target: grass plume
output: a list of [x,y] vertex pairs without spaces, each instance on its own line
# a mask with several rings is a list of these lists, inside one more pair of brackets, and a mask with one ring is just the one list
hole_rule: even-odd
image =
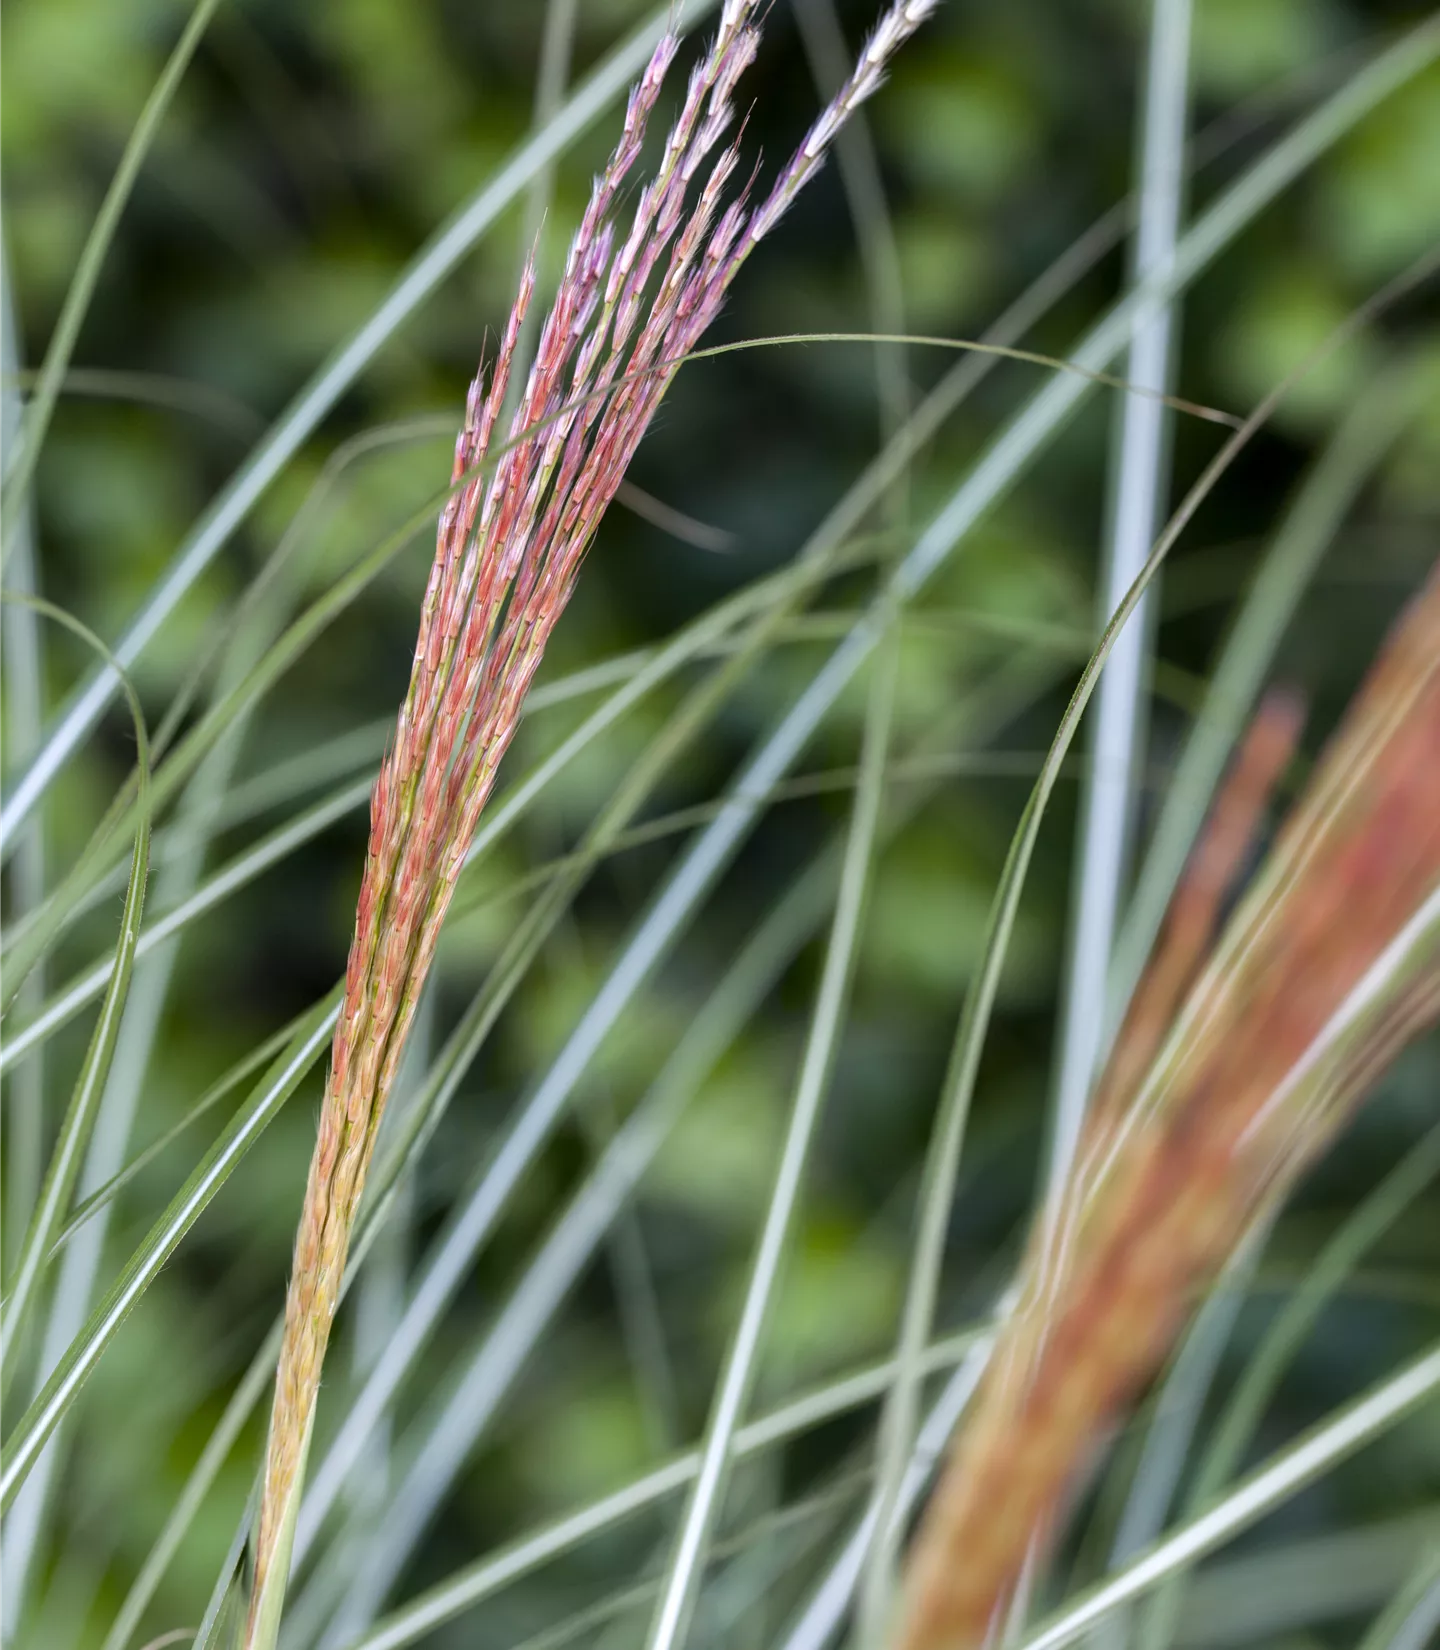
[[727,0],[715,38],[696,66],[652,180],[638,193],[628,229],[617,223],[622,190],[636,163],[678,41],[665,35],[629,99],[620,142],[594,186],[503,443],[498,433],[536,276],[529,263],[487,384],[477,375],[456,445],[451,498],[440,518],[436,554],[424,599],[410,685],[371,800],[371,829],[341,1012],[297,1237],[265,1464],[247,1645],[268,1645],[275,1638],[323,1361],[354,1221],[381,1117],[457,877],[551,630],[569,599],[585,552],[674,373],[714,318],[739,267],[816,170],[848,115],[876,89],[890,56],[931,11],[935,0],[898,0],[883,17],[849,78],[762,198],[752,204],[749,185],[725,198],[741,157],[732,129],[736,86],[758,47],[758,0]]
[[1071,1181],[1037,1222],[1016,1308],[1005,1324],[984,1384],[927,1513],[911,1564],[901,1650],[958,1650],[997,1631],[1033,1543],[1048,1531],[1090,1450],[1163,1358],[1193,1301],[1253,1219],[1289,1190],[1400,1046],[1440,1016],[1440,567],[1392,635],[1256,879],[1212,950],[1209,942],[1217,910],[1296,732],[1296,709],[1283,699],[1267,702],[1174,902],[1160,943],[1102,1076]]

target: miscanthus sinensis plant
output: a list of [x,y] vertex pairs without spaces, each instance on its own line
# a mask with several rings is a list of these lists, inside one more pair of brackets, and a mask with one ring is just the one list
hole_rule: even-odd
[[[1232,916],[1223,913],[1299,733],[1292,700],[1264,701],[1301,596],[1368,483],[1434,402],[1421,350],[1367,367],[1272,538],[1264,518],[1210,681],[1156,673],[1184,706],[1177,761],[1158,774],[1098,733],[1093,764],[1071,764],[1080,714],[1134,721],[1147,681],[1151,630],[1112,624],[1094,654],[1082,590],[1048,611],[1017,555],[1001,606],[927,589],[961,552],[1010,558],[986,518],[1025,480],[1101,378],[1140,392],[1117,402],[1114,532],[1106,527],[1098,605],[1133,617],[1190,509],[1156,540],[1168,485],[1164,405],[1184,294],[1283,194],[1416,96],[1440,59],[1440,23],[1328,62],[1277,103],[1192,147],[1184,0],[1155,0],[1136,190],[996,318],[985,338],[1019,347],[1134,228],[1135,253],[1122,292],[973,458],[974,426],[948,426],[993,360],[970,356],[913,395],[902,352],[917,341],[881,340],[882,448],[778,573],[744,583],[653,651],[531,685],[606,507],[677,370],[751,251],[835,144],[859,236],[875,334],[906,333],[885,178],[848,119],[931,6],[893,5],[854,69],[828,0],[793,0],[825,112],[774,184],[743,183],[740,81],[767,8],[732,0],[663,5],[568,95],[545,49],[535,130],[473,193],[274,421],[113,638],[78,629],[96,670],[48,721],[40,622],[74,622],[25,598],[45,561],[30,488],[57,396],[114,382],[70,381],[109,242],[217,1],[198,0],[126,147],[38,372],[18,373],[5,319],[3,1637],[14,1645],[393,1650],[425,1642],[941,1650],[1009,1629],[1050,1650],[1124,1623],[1146,1647],[1275,1633],[1276,1592],[1297,1629],[1371,1612],[1371,1650],[1417,1642],[1440,1591],[1429,1523],[1401,1509],[1375,1527],[1320,1508],[1314,1535],[1186,1584],[1188,1570],[1440,1393],[1440,1353],[1364,1348],[1390,1374],[1239,1480],[1299,1345],[1379,1239],[1440,1175],[1440,1127],[1409,1149],[1373,1193],[1348,1208],[1252,1345],[1230,1335],[1228,1303],[1297,1179],[1398,1047],[1434,1013],[1435,741],[1433,580],[1391,644]],[[151,735],[126,672],[145,663],[219,553],[426,297],[593,121],[613,117],[620,141],[583,214],[546,321],[530,264],[493,359],[469,397],[445,497],[322,585],[288,624],[287,558],[392,431],[368,431],[330,454],[303,508]],[[758,1196],[763,1216],[739,1305],[688,1274],[656,1311],[661,1358],[631,1336],[636,1408],[649,1402],[671,1425],[627,1456],[620,1484],[585,1477],[585,1460],[552,1493],[513,1494],[538,1429],[565,1425],[594,1396],[587,1366],[557,1401],[545,1382],[573,1355],[567,1307],[609,1242],[620,1314],[645,1304],[621,1232],[681,1121],[749,1026],[776,1026],[818,936],[818,977],[794,1074],[781,1076],[774,1152],[746,1111],[749,1178],[718,1153],[705,1191]],[[169,1116],[157,1081],[175,949],[207,917],[231,948],[236,897],[349,814],[372,808],[347,977]],[[1130,1000],[1107,1064],[1099,1038],[1046,1105],[1058,1147],[1018,1270],[965,1245],[975,1207],[1004,1200],[1022,1100],[1004,1065],[968,1117],[1036,834],[1061,779],[1079,779],[1086,819],[1062,1019],[1100,1019],[1086,984]],[[457,1108],[441,1209],[421,1204],[416,1170],[520,984],[604,855],[694,827],[551,1063],[495,1131],[485,1104]],[[324,738],[254,773],[231,767],[262,701],[381,571],[440,515],[437,549],[399,722]],[[693,670],[696,684],[499,945],[468,1007],[429,1046],[421,983],[451,985],[440,931],[464,915],[472,866],[648,696]],[[887,1139],[932,1142],[917,1198],[909,1162],[799,1316],[825,1316],[845,1359],[871,1354],[776,1396],[762,1380],[784,1269],[814,1282],[797,1215],[828,1092],[878,1093]],[[245,1369],[188,1357],[191,1319],[228,1312],[233,1294],[190,1234],[313,1069],[330,1059],[283,1319],[242,1325]],[[742,934],[732,964],[656,981],[749,833],[787,795],[853,791],[844,825]],[[718,708],[782,642],[832,647],[791,699],[765,673],[750,706],[776,716],[722,798],[628,830]],[[965,968],[929,988],[947,1037],[968,983],[954,1054],[937,1094],[907,1064],[861,1060],[876,997],[872,926]],[[622,1095],[535,1250],[511,1270],[523,1188],[593,1125],[608,1038],[626,1014],[674,992],[686,1022],[647,1039],[643,1093]],[[984,808],[956,775],[1040,773],[984,927],[949,879]],[[118,692],[126,763],[139,759],[72,870],[69,775]],[[486,808],[521,713],[598,693],[595,709]],[[938,798],[946,830],[918,901],[891,901],[881,857]],[[260,1278],[251,1247],[267,1218],[263,1193],[241,1208],[226,1255],[267,1314],[279,1301],[295,1206]],[[642,147],[679,34],[719,14],[645,183]],[[918,81],[964,119],[973,9],[954,8]],[[791,771],[863,677],[859,767],[791,780]],[[1044,758],[992,748],[1092,655]],[[874,1253],[910,1279],[893,1352],[875,1315]],[[942,686],[921,718],[897,669],[943,637]],[[1136,790],[1159,785],[1154,829],[1122,912]],[[46,973],[121,912],[118,938],[59,983]],[[64,1031],[99,1006],[66,1106]],[[173,1186],[164,1179],[202,1118],[227,1118]],[[58,453],[66,504],[110,497]],[[329,1348],[337,1306],[353,1286],[354,1347]],[[533,1373],[539,1425],[507,1456]],[[570,0],[548,0],[545,40],[574,24]],[[1214,1374],[1233,1340],[1246,1360],[1232,1391]],[[177,1447],[143,1401],[173,1396]],[[1180,180],[1218,157],[1184,217]],[[692,1330],[701,1304],[719,1327],[722,1356]],[[656,1396],[671,1353],[685,1401]],[[968,179],[987,155],[937,152]],[[1325,1570],[1323,1587],[1297,1585],[1295,1561]]]
[[535,288],[528,264],[489,379],[472,385],[422,613],[410,688],[372,798],[370,842],[317,1142],[298,1229],[258,1518],[248,1645],[275,1642],[324,1356],[339,1298],[349,1240],[383,1111],[452,894],[547,639],[567,603],[586,550],[668,385],[715,316],[737,271],[819,166],[850,113],[877,89],[888,60],[933,10],[937,0],[898,0],[877,24],[852,73],[760,201],[726,190],[740,162],[739,139],[728,142],[738,81],[756,53],[762,7],[754,0],[727,0],[714,39],[696,66],[654,176],[638,194],[627,226],[618,221],[623,194],[679,41],[666,34],[630,97],[621,141],[595,184],[538,343],[528,379],[507,427],[501,423],[516,352]]

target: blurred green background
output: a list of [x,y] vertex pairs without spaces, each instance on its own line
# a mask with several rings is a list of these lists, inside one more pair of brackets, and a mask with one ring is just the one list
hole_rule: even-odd
[[[197,514],[316,365],[366,319],[419,246],[530,130],[545,8],[538,0],[249,0],[221,5],[126,211],[49,438],[37,486],[38,585],[108,639],[118,635]],[[884,1353],[895,1333],[927,1128],[1010,831],[1095,628],[1093,591],[1114,401],[1102,392],[950,562],[906,621],[895,751],[942,758],[890,787],[908,817],[886,843],[872,892],[850,1012],[764,1366],[760,1406]],[[819,943],[784,971],[664,1148],[638,1202],[541,1344],[404,1575],[399,1598],[538,1521],[632,1477],[698,1435],[746,1274],[814,996]],[[1145,9],[1126,0],[945,2],[869,112],[894,227],[908,331],[972,338],[1129,188]],[[98,1643],[206,1435],[280,1304],[316,1111],[317,1077],[271,1127],[106,1355],[65,1445],[24,1642],[48,1650]],[[880,425],[872,349],[812,343],[701,361],[683,371],[631,472],[644,494],[719,532],[719,549],[612,507],[546,662],[541,682],[658,641],[728,593],[786,564],[875,451]],[[1440,505],[1440,307],[1432,284],[1368,327],[1301,386],[1200,512],[1164,578],[1142,832],[1235,602],[1291,495],[1356,397],[1392,359],[1431,360],[1434,392],[1340,527],[1273,672],[1310,696],[1313,752],[1435,551]],[[346,394],[146,652],[134,676],[154,721],[233,625],[246,586],[300,520],[279,609],[317,594],[443,487],[465,385],[505,317],[526,228],[510,210]],[[1185,296],[1177,393],[1242,414],[1358,304],[1440,238],[1440,74],[1431,68],[1321,161]],[[464,1285],[397,1409],[398,1434],[442,1392],[525,1258],[698,1011],[740,945],[845,817],[865,697],[850,692],[798,767],[825,780],[777,803],[585,1080],[578,1103]],[[104,186],[187,9],[171,0],[9,0],[2,19],[4,232],[23,367],[37,365]],[[186,931],[146,1068],[127,1158],[171,1127],[230,1063],[327,990],[342,971],[365,841],[363,806]],[[678,823],[602,863],[485,1043],[410,1189],[407,1228],[377,1254],[365,1309],[342,1317],[326,1382],[332,1407],[407,1274],[576,1020],[685,837]],[[945,1328],[983,1310],[1021,1238],[1040,1159],[1068,896],[1075,787],[1065,785],[1030,880],[966,1147],[946,1273]],[[1196,210],[1383,38],[1429,8],[1355,0],[1197,0],[1193,52]],[[373,758],[404,688],[428,552],[423,530],[266,699],[237,755],[236,784],[355,729],[373,730],[288,799],[221,822],[206,863],[219,864]],[[1226,1637],[1222,1609],[1186,1616],[1192,1642],[1347,1645],[1404,1571],[1415,1525],[1440,1496],[1440,1417],[1431,1412],[1324,1480],[1251,1538],[1255,1551],[1376,1526],[1382,1554],[1324,1620],[1263,1623]],[[571,847],[701,672],[692,669],[599,740],[481,865],[449,929],[419,1036],[433,1051],[483,980],[528,898],[525,879]],[[1325,1315],[1284,1382],[1258,1445],[1272,1448],[1432,1337],[1440,1314],[1440,1196],[1416,1200]],[[1279,1226],[1221,1369],[1220,1394],[1327,1234],[1435,1118],[1440,1049],[1414,1049]],[[831,166],[741,276],[713,340],[872,326],[873,307],[837,167]],[[825,655],[836,617],[872,588],[869,565],[831,584],[669,767],[640,821],[706,806]],[[436,1645],[507,1646],[637,1576],[667,1526],[650,1514],[434,1635]],[[137,1639],[197,1621],[247,1490],[261,1435],[253,1422],[180,1550]],[[772,167],[812,117],[818,95],[789,4],[776,3],[753,76],[746,150]],[[1045,369],[1004,364],[947,424],[912,472],[902,508],[920,524]],[[129,725],[114,711],[53,791],[44,811],[51,879],[80,849],[134,754]],[[739,1480],[731,1527],[859,1466],[874,1411],[858,1411]],[[198,1156],[212,1119],[158,1154],[125,1190],[110,1226],[102,1277],[118,1268]],[[612,111],[563,157],[543,233],[542,283],[554,270],[617,125]],[[1111,249],[1024,341],[1061,354],[1123,282],[1123,249]],[[569,79],[581,78],[642,15],[630,0],[580,0]],[[797,1549],[763,1607],[713,1625],[715,1643],[764,1643],[818,1562]],[[429,431],[353,462],[316,512],[299,516],[333,456],[355,434],[428,415]],[[594,703],[580,697],[528,717],[505,768],[522,774]],[[115,899],[77,925],[49,970],[61,982],[114,940]],[[52,712],[91,664],[70,636],[44,631],[46,699]],[[46,1115],[57,1116],[89,1029],[84,1015],[46,1051]],[[1181,418],[1175,431],[1175,498],[1219,447],[1216,427]],[[1103,1494],[1082,1522],[1076,1574],[1090,1574],[1114,1513]],[[918,395],[953,359],[914,346],[904,364]],[[870,23],[872,0],[843,0],[838,14],[852,45]]]

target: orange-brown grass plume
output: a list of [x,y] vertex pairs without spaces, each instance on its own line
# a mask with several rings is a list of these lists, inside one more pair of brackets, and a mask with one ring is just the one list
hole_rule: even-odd
[[1440,567],[1386,645],[1249,892],[1206,959],[1215,914],[1297,729],[1293,707],[1278,699],[1264,707],[1167,918],[1167,927],[1101,1079],[1070,1184],[1036,1224],[1015,1310],[1003,1328],[985,1380],[922,1524],[909,1573],[899,1650],[957,1650],[982,1643],[1001,1619],[1032,1544],[1054,1524],[1067,1489],[1099,1440],[1163,1358],[1197,1296],[1259,1212],[1281,1197],[1335,1134],[1366,1087],[1406,1041],[1440,1015]]
[[758,46],[761,0],[725,0],[716,36],[697,64],[653,177],[635,197],[627,227],[618,223],[623,193],[679,42],[667,33],[630,97],[620,143],[596,183],[579,226],[523,392],[503,438],[498,427],[535,278],[528,267],[487,387],[476,377],[456,449],[452,498],[440,516],[436,556],[425,597],[408,694],[372,797],[370,837],[343,1000],[296,1244],[264,1471],[247,1645],[269,1645],[277,1631],[290,1545],[326,1347],[339,1296],[349,1239],[385,1102],[454,887],[551,629],[569,600],[583,556],[681,359],[697,345],[749,251],[770,231],[820,164],[844,121],[879,85],[890,57],[935,7],[936,0],[894,0],[862,52],[851,76],[757,204],[744,186],[724,201],[739,160],[738,142],[722,142],[734,124],[734,93]]

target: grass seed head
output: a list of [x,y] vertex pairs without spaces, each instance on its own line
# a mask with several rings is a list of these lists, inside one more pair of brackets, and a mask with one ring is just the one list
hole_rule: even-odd
[[1327,1144],[1389,1059],[1440,1014],[1440,566],[1393,634],[1246,896],[1207,956],[1211,926],[1270,786],[1294,743],[1298,713],[1282,699],[1265,706],[1173,904],[1166,929],[1101,1081],[1069,1185],[1036,1225],[1018,1299],[928,1511],[912,1559],[900,1650],[956,1650],[981,1643],[1001,1620],[1034,1541],[1055,1524],[1067,1488],[1116,1417],[1160,1363],[1195,1299],[1261,1209],[1274,1202]]
[[527,265],[489,377],[471,385],[423,602],[410,685],[372,797],[370,835],[331,1066],[297,1235],[267,1451],[247,1643],[258,1646],[274,1630],[323,1358],[338,1300],[349,1239],[381,1115],[453,890],[548,638],[571,594],[584,554],[681,359],[696,347],[748,253],[788,208],[853,110],[876,90],[891,56],[934,8],[934,0],[898,0],[881,21],[848,80],[757,208],[746,186],[724,199],[739,162],[737,144],[721,145],[734,124],[736,86],[758,50],[760,0],[726,0],[717,33],[694,69],[654,175],[639,193],[627,229],[616,220],[622,189],[634,167],[679,41],[667,33],[629,97],[619,142],[592,190],[499,453],[496,442],[535,285],[534,261]]

